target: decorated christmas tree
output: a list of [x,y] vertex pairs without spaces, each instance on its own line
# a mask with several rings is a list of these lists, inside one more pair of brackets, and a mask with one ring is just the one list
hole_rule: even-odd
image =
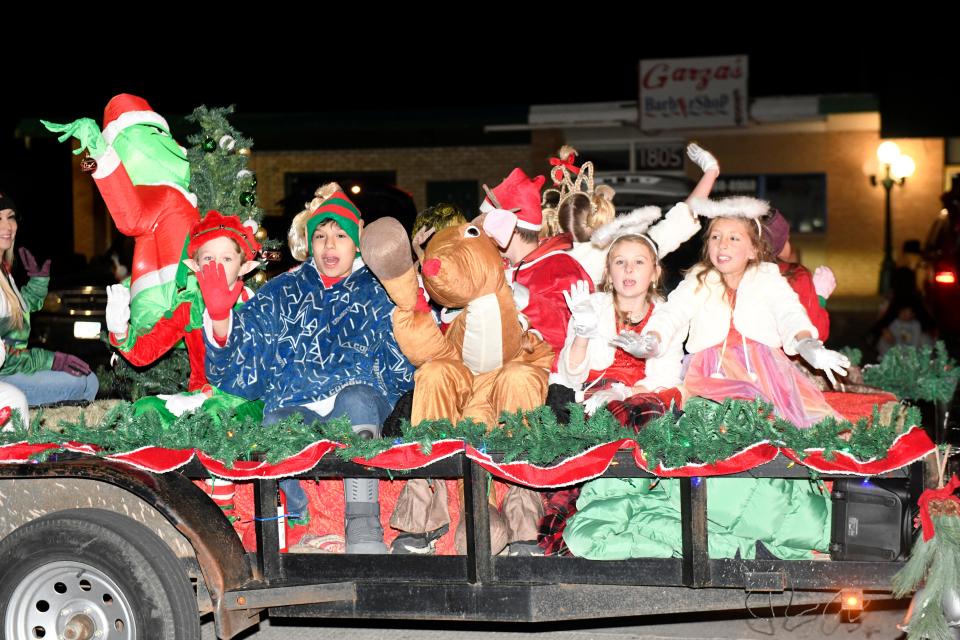
[[[266,259],[276,259],[277,241],[269,239],[265,229],[261,227],[263,211],[257,204],[256,191],[257,180],[254,172],[248,168],[253,143],[230,124],[228,118],[234,107],[214,108],[199,106],[186,120],[199,126],[197,132],[186,137],[190,144],[187,155],[190,165],[190,189],[197,197],[197,204],[201,217],[211,210],[238,217],[255,232],[255,236],[263,248],[261,266],[247,281],[247,286],[255,290],[266,281]],[[119,396],[133,401],[148,395],[169,394],[186,391],[190,368],[187,355],[182,347],[176,348],[148,367],[134,367],[121,357],[115,358],[111,368],[100,368],[97,373],[100,382],[101,396]]]

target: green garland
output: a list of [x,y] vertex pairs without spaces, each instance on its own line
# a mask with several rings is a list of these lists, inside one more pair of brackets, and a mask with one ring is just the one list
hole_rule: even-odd
[[231,125],[227,117],[234,112],[233,106],[222,108],[208,108],[203,105],[196,108],[186,120],[199,124],[200,131],[186,138],[190,144],[187,155],[191,168],[190,190],[197,195],[199,209],[204,216],[208,210],[217,210],[229,215],[237,215],[242,221],[252,218],[259,223],[264,213],[256,204],[255,199],[257,182],[254,173],[247,169],[248,157],[238,151],[251,148],[254,141],[245,137]]
[[[190,190],[197,195],[199,212],[204,216],[208,210],[216,210],[227,215],[235,215],[244,221],[251,218],[261,225],[264,213],[257,203],[257,177],[248,167],[249,154],[254,142],[234,128],[227,117],[234,112],[234,107],[212,108],[200,105],[186,119],[199,125],[200,131],[186,138],[191,146],[186,154],[191,166]],[[277,251],[281,246],[278,240],[267,238],[260,242],[264,250]],[[256,291],[262,283],[255,278],[246,278],[246,285]],[[266,261],[261,261],[258,274],[266,275]]]
[[[505,461],[523,460],[543,466],[598,445],[621,439],[633,439],[644,452],[649,464],[676,467],[691,463],[714,463],[763,440],[801,453],[805,448],[820,448],[828,458],[836,451],[844,451],[861,460],[884,457],[898,434],[897,424],[919,424],[919,412],[910,406],[903,415],[883,419],[876,408],[870,421],[863,419],[854,424],[829,417],[806,430],[773,416],[771,406],[759,401],[728,400],[721,404],[695,397],[685,405],[685,412],[679,417],[672,413],[656,418],[638,433],[621,426],[605,408],[586,418],[581,405],[570,405],[571,417],[568,423],[560,423],[548,407],[501,416],[501,424],[492,428],[468,419],[453,425],[447,420],[425,421],[414,427],[405,421],[401,426],[402,438],[366,440],[354,434],[345,418],[307,424],[298,415],[264,427],[249,413],[211,415],[204,412],[185,413],[166,428],[153,412],[136,413],[133,406],[123,402],[111,410],[97,426],[87,425],[82,415],[76,423],[61,422],[57,432],[40,428],[41,416],[36,416],[29,430],[20,425],[10,432],[0,433],[0,445],[21,441],[62,444],[71,441],[96,444],[108,455],[148,446],[176,449],[196,449],[226,463],[261,456],[273,464],[293,455],[317,440],[326,439],[345,444],[336,454],[347,460],[357,457],[368,459],[400,443],[419,443],[426,453],[432,442],[450,438],[460,439],[480,450],[503,453]],[[849,431],[848,440],[840,436]]]
[[883,357],[877,365],[864,368],[863,375],[866,384],[884,389],[902,399],[947,403],[952,399],[960,376],[960,371],[955,360],[950,357],[943,342],[939,340],[935,346],[913,347],[900,346],[891,348]]
[[839,350],[841,354],[845,355],[849,359],[851,366],[857,367],[861,365],[862,359],[862,352],[859,348],[851,347],[844,347]]
[[941,604],[944,594],[954,595],[960,592],[960,517],[945,516],[932,516],[936,534],[930,541],[924,541],[920,535],[913,547],[908,563],[893,577],[894,595],[900,599],[918,589],[912,608],[912,614],[908,623],[908,639],[923,638],[949,639],[954,637],[948,627]]
[[127,398],[134,401],[144,397],[162,394],[173,394],[187,391],[187,384],[190,374],[190,364],[186,350],[174,348],[147,368],[136,368],[121,356],[117,357],[111,368],[100,366],[96,372],[99,383],[98,397],[114,398],[118,397]]

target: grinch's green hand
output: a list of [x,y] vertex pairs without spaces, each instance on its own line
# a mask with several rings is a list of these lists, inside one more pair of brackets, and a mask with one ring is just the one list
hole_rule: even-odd
[[98,158],[106,151],[107,145],[96,122],[90,118],[82,118],[67,124],[58,124],[41,120],[42,124],[51,132],[64,134],[59,137],[58,141],[63,142],[71,138],[77,138],[81,146],[73,152],[78,155],[88,149],[91,156]]

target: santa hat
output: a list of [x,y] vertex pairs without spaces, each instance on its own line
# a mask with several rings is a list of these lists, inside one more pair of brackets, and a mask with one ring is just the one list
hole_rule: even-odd
[[524,171],[519,168],[515,168],[504,181],[492,189],[493,202],[489,194],[480,205],[480,213],[487,213],[495,209],[513,211],[517,217],[516,227],[533,231],[539,231],[542,226],[541,189],[545,181],[544,176],[538,176],[532,179],[527,176]]
[[119,133],[128,127],[139,124],[152,124],[169,133],[169,127],[165,119],[152,109],[145,99],[129,94],[119,94],[110,100],[104,110],[103,127],[102,135],[107,144],[112,144]]
[[192,258],[203,244],[218,237],[227,237],[237,242],[247,261],[252,260],[260,248],[260,244],[256,239],[252,228],[243,224],[237,216],[230,215],[226,216],[215,210],[211,210],[200,220],[194,223],[188,237],[187,256]]
[[361,214],[356,206],[341,189],[337,189],[314,210],[306,220],[306,240],[309,253],[312,253],[312,240],[315,229],[325,220],[334,220],[340,227],[353,241],[359,253],[360,242],[359,237]]

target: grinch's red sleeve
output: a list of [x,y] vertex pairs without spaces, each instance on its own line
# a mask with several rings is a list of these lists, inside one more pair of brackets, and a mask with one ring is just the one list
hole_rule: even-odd
[[131,346],[125,347],[123,343],[118,343],[111,333],[111,342],[130,363],[136,366],[146,366],[156,361],[184,338],[190,319],[190,302],[184,302],[177,307],[169,317],[164,317],[157,321],[147,333],[137,336]]
[[110,148],[98,162],[98,167],[93,176],[110,214],[119,231],[124,235],[137,236],[147,233],[155,226],[159,213],[158,209],[150,210],[144,206],[141,196],[142,190],[134,185],[114,149]]
[[126,346],[117,342],[111,333],[111,342],[130,363],[136,366],[146,366],[156,361],[177,344],[181,339],[185,341],[190,365],[190,377],[188,383],[188,391],[195,391],[203,387],[207,382],[204,367],[205,347],[200,329],[188,330],[190,319],[190,302],[183,302],[175,309],[170,317],[164,317],[157,321],[149,331],[135,338],[132,345]]
[[788,270],[784,273],[784,265],[781,263],[781,272],[786,276],[789,283],[797,294],[811,321],[818,331],[819,340],[826,342],[829,334],[830,324],[829,314],[820,304],[813,282],[811,272],[801,265],[788,265]]

